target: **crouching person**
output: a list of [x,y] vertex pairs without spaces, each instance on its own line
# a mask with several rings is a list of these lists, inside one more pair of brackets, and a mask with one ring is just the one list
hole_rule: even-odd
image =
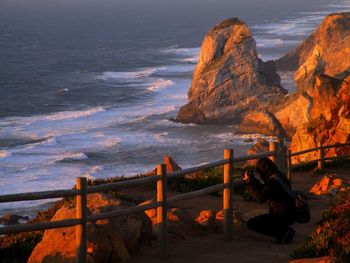
[[256,173],[260,176],[263,181],[263,183],[256,178],[253,172],[245,172],[243,179],[247,184],[247,191],[259,202],[267,202],[269,207],[269,213],[252,218],[248,222],[248,228],[253,231],[257,232],[264,235],[274,237],[279,244],[289,243],[294,239],[295,231],[290,226],[295,220],[295,205],[294,200],[283,188],[276,177],[279,177],[291,190],[291,186],[286,176],[278,170],[274,162],[267,158],[263,158],[257,161],[255,169]]

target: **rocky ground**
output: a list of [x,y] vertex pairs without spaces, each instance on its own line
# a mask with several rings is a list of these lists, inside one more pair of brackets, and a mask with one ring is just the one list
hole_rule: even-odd
[[[288,262],[292,260],[290,256],[295,249],[301,245],[315,227],[315,223],[321,220],[323,212],[331,207],[335,203],[337,198],[331,195],[324,195],[320,196],[311,196],[310,202],[312,217],[311,222],[307,224],[295,224],[293,227],[297,233],[293,242],[287,245],[276,245],[271,238],[267,238],[251,232],[243,225],[240,227],[235,227],[235,236],[233,241],[229,242],[223,240],[222,234],[211,230],[192,236],[181,237],[174,235],[169,235],[169,256],[165,262],[270,262]],[[209,209],[216,211],[221,210],[221,200],[220,196],[207,195],[190,200],[177,203],[178,207],[187,211],[194,217],[198,215],[203,209]],[[263,212],[267,205],[243,201],[241,197],[236,195],[234,199],[234,206],[237,214],[243,219],[247,219],[255,214]],[[309,191],[311,187],[322,179],[325,174],[315,174],[311,172],[297,172],[293,174],[293,187],[300,190]],[[144,247],[139,255],[126,262],[164,262],[164,260],[156,257],[156,245],[154,242],[152,247]],[[336,174],[337,178],[343,178],[348,175],[347,169],[331,169],[332,174]]]

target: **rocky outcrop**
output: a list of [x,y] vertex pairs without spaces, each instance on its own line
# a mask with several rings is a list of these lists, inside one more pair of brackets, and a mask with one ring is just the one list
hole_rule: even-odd
[[[310,111],[310,120],[303,125],[300,125],[292,138],[291,149],[293,151],[297,151],[317,147],[320,142],[324,145],[329,145],[339,143],[345,143],[350,141],[350,75],[342,81],[330,77],[325,75],[321,75],[315,77],[315,83],[311,97],[313,100],[313,105]],[[325,150],[325,156],[333,156],[337,155],[350,154],[350,147],[342,147],[344,148],[331,149]],[[312,160],[318,157],[316,151],[293,158],[296,162]]]
[[311,110],[313,103],[312,98],[306,93],[300,93],[294,95],[280,103],[280,105],[276,104],[274,108],[271,108],[271,111],[266,110],[256,111],[249,113],[243,117],[239,127],[242,132],[253,133],[260,133],[260,134],[276,136],[283,138],[291,138],[299,126],[304,124],[309,121],[310,110]]
[[295,76],[295,80],[299,90],[309,90],[313,88],[316,74],[325,74],[337,78],[344,78],[344,74],[350,70],[350,12],[342,13],[328,15],[317,29],[302,43],[296,48],[283,57],[276,61],[277,66],[279,70],[296,71]]
[[[174,172],[182,169],[176,161],[169,155],[165,155],[163,158],[163,164],[165,164],[166,168],[166,172],[168,173],[172,173]],[[156,175],[157,171],[157,168],[154,168],[153,170],[145,174],[146,175],[150,176],[152,175]]]
[[276,136],[283,138],[288,137],[282,125],[275,115],[267,110],[262,111],[255,111],[250,113],[243,117],[242,121],[240,124],[240,131],[250,133],[260,133],[260,134]]
[[309,193],[311,193],[317,195],[329,195],[327,194],[335,195],[340,191],[345,191],[349,190],[349,182],[336,177],[335,175],[325,175],[320,181],[313,185],[309,191]]
[[[173,207],[173,208],[168,209],[167,214],[167,228],[168,233],[175,237],[183,239],[187,239],[190,234],[194,232],[194,224],[193,219],[187,211],[183,209]],[[149,217],[152,222],[153,226],[153,235],[156,236],[157,226],[157,209],[150,209],[145,211],[146,215]],[[153,202],[153,200],[147,200],[139,205],[144,205],[149,204]]]
[[[109,219],[99,220],[94,223],[88,223],[88,247],[87,249],[89,262],[118,262],[126,259],[138,252],[142,242],[147,240],[151,237],[152,223],[144,213],[126,215]],[[76,248],[76,235],[75,227],[69,227],[60,229],[46,230],[42,240],[34,249],[28,261],[29,263],[44,262],[75,262]],[[96,214],[133,206],[133,204],[113,198],[112,196],[100,194],[92,194],[88,196],[88,206],[89,214]],[[64,219],[75,218],[76,212],[75,205],[72,203],[65,205],[58,210],[51,221],[63,220]]]
[[[251,112],[244,116],[240,124],[241,131],[246,132],[254,132],[282,137],[286,134],[288,138],[293,138],[293,147],[298,148],[305,149],[309,146],[314,146],[320,138],[315,138],[307,130],[306,126],[310,128],[317,123],[321,115],[331,124],[330,119],[333,118],[331,112],[338,103],[343,104],[337,97],[339,83],[350,73],[350,13],[344,13],[340,14],[334,14],[327,16],[318,28],[300,45],[285,56],[275,62],[279,70],[295,70],[295,80],[299,91],[288,99],[279,101],[273,108]],[[343,123],[347,122],[344,118]]]
[[240,119],[242,114],[252,109],[256,109],[261,101],[265,101],[270,97],[278,96],[286,92],[280,85],[280,79],[276,72],[275,64],[272,62],[265,63],[259,59],[256,49],[256,44],[247,26],[240,20],[236,18],[232,18],[224,21],[217,25],[206,35],[202,44],[201,50],[198,62],[195,69],[191,86],[188,93],[189,103],[181,107],[177,117],[178,121],[187,123],[191,122],[196,123],[211,123],[234,122]]

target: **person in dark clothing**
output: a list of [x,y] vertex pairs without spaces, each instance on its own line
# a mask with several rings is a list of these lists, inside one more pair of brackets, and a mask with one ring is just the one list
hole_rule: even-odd
[[252,218],[248,222],[248,227],[249,229],[258,233],[276,238],[277,243],[289,243],[294,239],[295,231],[290,226],[295,220],[295,208],[294,199],[285,191],[280,183],[274,177],[278,176],[290,188],[292,188],[286,176],[278,170],[274,162],[267,158],[258,159],[256,166],[256,171],[262,179],[263,183],[258,180],[253,174],[255,173],[247,172],[243,175],[243,179],[247,184],[247,191],[259,202],[267,202],[269,206],[269,213]]

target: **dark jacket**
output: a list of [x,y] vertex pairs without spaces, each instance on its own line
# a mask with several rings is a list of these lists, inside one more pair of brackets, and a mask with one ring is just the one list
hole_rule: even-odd
[[[247,192],[253,196],[258,202],[267,202],[269,206],[269,213],[273,215],[279,215],[286,216],[290,218],[295,218],[295,210],[294,199],[286,192],[278,181],[271,176],[267,178],[265,183],[263,184],[253,176],[247,186]],[[283,173],[276,171],[274,175],[278,176],[286,183],[289,188],[291,188],[289,181]]]

